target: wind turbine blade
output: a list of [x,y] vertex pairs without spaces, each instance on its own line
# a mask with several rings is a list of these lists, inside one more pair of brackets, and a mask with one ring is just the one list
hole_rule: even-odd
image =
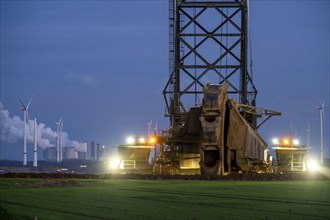
[[32,100],[32,97],[34,96],[32,96],[29,101],[27,105],[26,109],[28,109],[30,104]]
[[323,121],[327,120],[325,118],[324,110],[325,112],[324,102],[323,100],[322,107],[322,111],[321,109],[323,117]]
[[19,101],[21,104],[23,108],[22,109],[22,110],[26,110],[26,108],[23,102],[19,99]]
[[54,122],[57,127],[59,127],[61,124],[62,118],[60,118],[58,122],[56,122],[58,121]]

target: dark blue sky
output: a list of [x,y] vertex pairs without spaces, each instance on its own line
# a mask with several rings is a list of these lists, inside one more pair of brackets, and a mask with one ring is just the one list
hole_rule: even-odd
[[[147,135],[147,121],[157,122],[159,129],[167,129],[169,120],[164,117],[165,106],[162,92],[168,77],[168,1],[163,1],[1,1],[1,96],[2,110],[9,114],[6,123],[22,125],[15,116],[23,117],[18,99],[26,102],[34,95],[30,108],[30,118],[37,118],[38,122],[56,131],[54,123],[62,116],[64,120],[64,129],[72,140],[89,142],[94,140],[108,146],[114,146],[124,142],[126,136],[132,134]],[[291,130],[306,145],[306,128],[310,125],[310,144],[316,154],[320,145],[320,116],[316,108],[324,99],[325,105],[324,138],[325,155],[329,155],[329,15],[329,1],[324,0],[296,1],[280,1],[252,0],[250,4],[250,27],[252,43],[254,78],[258,91],[257,106],[280,111],[282,116],[273,118],[260,128],[260,132],[267,142],[273,138],[291,134]],[[21,130],[4,130],[9,128],[1,117],[1,159],[22,159],[23,140]],[[32,159],[32,143],[28,147],[28,160]],[[17,132],[17,137],[8,138],[11,132]]]

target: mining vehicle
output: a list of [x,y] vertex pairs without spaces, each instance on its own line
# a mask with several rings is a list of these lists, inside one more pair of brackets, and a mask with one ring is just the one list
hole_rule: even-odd
[[139,173],[140,174],[152,174],[152,163],[150,159],[151,150],[155,148],[154,146],[148,144],[146,140],[142,137],[136,137],[127,137],[127,144],[120,145],[117,147],[118,151],[118,156],[111,158],[108,165],[112,172],[115,171],[116,173],[123,174]]
[[169,0],[169,74],[163,93],[165,104],[165,116],[169,118],[169,128],[165,131],[157,132],[154,138],[158,141],[151,144],[157,149],[153,172],[157,174],[199,174],[207,176],[225,175],[232,172],[269,172],[271,163],[266,143],[257,131],[261,125],[271,117],[282,113],[257,107],[256,101],[257,91],[253,81],[252,60],[252,54],[248,55],[249,48],[248,31],[249,16],[248,9],[248,0]]
[[176,136],[158,136],[159,141],[158,143],[162,146],[160,156],[156,159],[155,163],[158,168],[158,173],[183,174],[199,174],[207,176],[220,175],[224,175],[233,172],[269,172],[272,170],[270,156],[268,152],[267,144],[264,140],[258,133],[256,129],[253,129],[250,123],[242,114],[251,114],[251,117],[265,114],[274,115],[280,113],[269,110],[248,107],[240,104],[234,99],[229,99],[227,92],[228,85],[224,84],[207,84],[204,88],[204,98],[200,107],[194,107],[190,109],[183,127]]
[[[175,136],[169,134],[169,131],[164,131],[152,136],[147,140],[135,138],[130,144],[122,145],[118,147],[119,158],[116,166],[120,173],[132,173],[175,174],[192,175],[196,174],[207,176],[225,175],[229,173],[238,172],[273,172],[271,157],[268,153],[268,148],[267,144],[248,120],[249,116],[243,117],[243,114],[250,114],[250,117],[260,117],[266,115],[272,116],[281,114],[279,112],[242,105],[234,99],[229,99],[227,91],[229,85],[225,84],[207,84],[204,88],[204,97],[201,106],[190,108],[183,126]],[[151,149],[154,149],[153,161],[150,163]]]
[[276,165],[277,171],[282,172],[306,171],[308,167],[307,168],[308,158],[308,150],[307,146],[303,145],[300,144],[298,139],[294,139],[291,137],[284,137],[279,140],[277,139],[273,139],[273,144],[276,146],[271,149],[275,150],[276,154]]

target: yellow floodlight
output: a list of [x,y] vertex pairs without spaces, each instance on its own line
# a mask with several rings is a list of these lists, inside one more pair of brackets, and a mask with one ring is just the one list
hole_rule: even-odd
[[283,145],[289,145],[290,143],[289,139],[285,138],[282,140]]
[[148,144],[156,144],[157,142],[157,138],[153,136],[151,137],[150,137],[148,142],[150,143]]

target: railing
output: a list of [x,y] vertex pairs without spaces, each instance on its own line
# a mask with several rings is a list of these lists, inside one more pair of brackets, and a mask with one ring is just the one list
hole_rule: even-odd
[[305,169],[305,162],[292,162],[291,165],[291,171],[304,171]]
[[134,160],[122,160],[122,165],[123,169],[135,169],[136,167],[136,161]]

